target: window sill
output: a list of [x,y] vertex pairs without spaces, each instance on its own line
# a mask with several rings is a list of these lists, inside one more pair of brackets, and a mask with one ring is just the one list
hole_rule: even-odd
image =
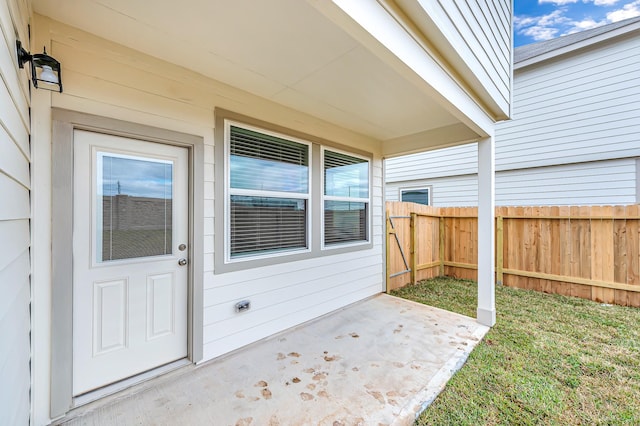
[[215,275],[242,271],[279,265],[283,265],[291,263],[333,256],[372,249],[373,243],[369,241],[352,244],[341,244],[336,246],[316,249],[293,253],[292,252],[280,253],[276,255],[235,259],[223,262],[222,255],[215,259],[214,270]]

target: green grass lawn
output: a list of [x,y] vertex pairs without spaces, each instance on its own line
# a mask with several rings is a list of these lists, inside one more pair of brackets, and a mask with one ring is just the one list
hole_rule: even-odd
[[[504,287],[496,287],[497,323],[474,350],[461,370],[451,379],[446,388],[417,421],[416,425],[576,425],[640,425],[640,309],[605,305],[586,300]],[[393,295],[474,317],[476,309],[476,283],[472,281],[438,278],[394,291]]]

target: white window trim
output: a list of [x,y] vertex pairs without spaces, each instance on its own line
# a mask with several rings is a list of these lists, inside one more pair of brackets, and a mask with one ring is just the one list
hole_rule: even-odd
[[[216,107],[213,152],[216,163],[214,170],[214,210],[213,231],[214,235],[213,274],[217,275],[294,262],[301,262],[360,251],[374,249],[375,234],[371,230],[376,228],[373,219],[377,208],[372,201],[379,198],[373,191],[380,178],[373,179],[377,172],[374,166],[376,162],[375,157],[371,152],[305,133]],[[310,191],[308,225],[309,250],[301,252],[284,251],[258,257],[234,257],[233,261],[228,261],[230,253],[227,244],[230,230],[226,220],[230,207],[228,202],[229,194],[226,185],[229,167],[228,139],[226,135],[227,121],[232,125],[273,135],[287,140],[307,142],[311,145]],[[326,251],[322,249],[321,244],[323,240],[322,179],[323,173],[321,159],[323,147],[336,152],[340,152],[369,161],[369,188],[368,241],[330,245]]]
[[423,186],[407,187],[403,187],[399,188],[398,196],[398,200],[402,202],[402,195],[403,191],[429,190],[428,191],[428,206],[432,206],[432,196],[433,190],[431,185],[421,185]]
[[[225,172],[224,181],[224,254],[225,264],[247,262],[252,260],[273,258],[311,252],[313,243],[312,234],[312,217],[311,213],[313,208],[312,193],[313,143],[284,134],[232,120],[224,119],[224,168]],[[308,186],[306,194],[277,191],[267,191],[230,188],[231,177],[230,170],[230,134],[231,126],[237,127],[305,145],[308,149]],[[230,195],[248,195],[264,197],[303,199],[307,201],[306,218],[306,249],[285,249],[264,254],[240,256],[235,258],[231,257]]]
[[[372,162],[370,157],[357,154],[344,150],[334,148],[322,145],[321,147],[320,164],[321,195],[320,199],[321,207],[320,217],[321,223],[320,235],[321,251],[328,251],[348,247],[355,247],[370,244],[371,240],[372,224],[372,181],[373,177],[372,168]],[[324,161],[325,151],[330,151],[365,160],[368,165],[368,197],[364,198],[329,196],[325,195]],[[325,220],[324,209],[325,201],[336,201],[363,202],[367,204],[367,222],[366,233],[367,237],[365,240],[325,245]]]

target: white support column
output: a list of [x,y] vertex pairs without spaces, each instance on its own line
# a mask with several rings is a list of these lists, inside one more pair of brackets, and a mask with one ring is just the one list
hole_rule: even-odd
[[492,326],[496,323],[495,297],[495,137],[491,136],[478,142],[478,296],[477,321],[483,325]]

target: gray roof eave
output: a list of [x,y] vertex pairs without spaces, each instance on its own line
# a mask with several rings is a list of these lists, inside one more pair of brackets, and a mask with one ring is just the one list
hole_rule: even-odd
[[561,55],[631,32],[640,30],[640,17],[636,17],[614,23],[557,38],[519,47],[514,50],[514,71]]

